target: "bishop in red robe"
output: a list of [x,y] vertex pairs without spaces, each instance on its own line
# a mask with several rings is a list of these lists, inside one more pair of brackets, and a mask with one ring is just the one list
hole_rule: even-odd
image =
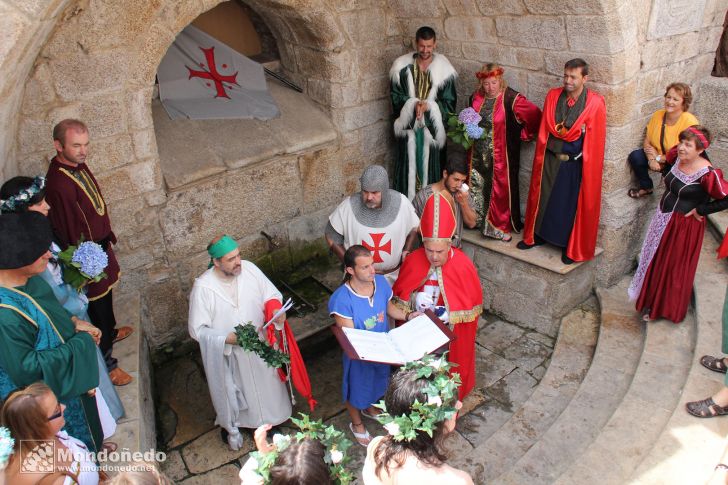
[[453,370],[461,375],[461,383],[458,396],[461,401],[469,394],[475,384],[475,339],[477,331],[477,321],[483,310],[482,288],[474,263],[459,249],[452,247],[451,241],[456,227],[454,212],[449,194],[442,192],[433,194],[425,204],[420,223],[423,246],[408,255],[401,267],[399,276],[393,287],[393,303],[406,311],[432,309],[453,328],[456,339],[450,343],[448,358],[458,366]]

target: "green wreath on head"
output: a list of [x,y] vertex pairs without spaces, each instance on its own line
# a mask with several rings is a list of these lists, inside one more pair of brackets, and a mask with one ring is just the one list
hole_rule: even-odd
[[352,482],[354,476],[346,467],[351,458],[347,454],[347,450],[352,446],[352,442],[346,438],[343,432],[339,431],[332,425],[327,426],[323,424],[322,420],[310,420],[309,416],[300,412],[301,419],[291,418],[291,421],[300,429],[293,436],[277,434],[273,436],[273,451],[267,453],[255,452],[250,453],[251,458],[257,462],[255,473],[260,476],[265,484],[270,483],[270,471],[280,453],[290,445],[293,439],[301,441],[307,438],[320,441],[325,447],[324,461],[328,465],[333,482],[337,485],[347,485]]
[[461,382],[459,374],[455,373],[450,374],[450,369],[456,365],[447,361],[447,352],[440,356],[425,355],[421,359],[407,363],[401,369],[405,371],[416,370],[416,379],[425,378],[429,379],[429,383],[423,391],[427,398],[427,402],[421,402],[417,400],[412,404],[410,413],[397,416],[392,416],[387,412],[385,403],[382,399],[376,406],[384,411],[376,417],[395,441],[411,441],[416,439],[418,431],[426,432],[432,438],[438,423],[452,418],[458,412],[456,407],[458,388]]

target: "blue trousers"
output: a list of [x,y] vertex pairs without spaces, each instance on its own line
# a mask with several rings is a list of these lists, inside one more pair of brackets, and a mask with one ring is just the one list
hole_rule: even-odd
[[640,148],[631,152],[628,157],[628,161],[639,182],[639,189],[651,190],[653,187],[653,183],[649,175],[648,159],[644,149]]

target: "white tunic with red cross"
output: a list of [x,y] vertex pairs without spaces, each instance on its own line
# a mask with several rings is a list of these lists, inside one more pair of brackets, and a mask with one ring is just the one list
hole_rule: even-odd
[[348,249],[352,245],[359,244],[368,248],[372,253],[375,269],[381,273],[388,273],[399,266],[402,252],[408,234],[419,226],[419,220],[412,205],[404,195],[397,193],[402,199],[397,217],[387,226],[374,228],[363,225],[357,220],[351,206],[349,198],[345,199],[334,211],[328,219],[336,232],[344,236],[344,247]]

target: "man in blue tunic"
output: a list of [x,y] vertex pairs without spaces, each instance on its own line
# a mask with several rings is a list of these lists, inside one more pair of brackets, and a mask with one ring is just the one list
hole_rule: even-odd
[[[344,282],[331,296],[328,306],[330,315],[334,317],[336,325],[376,332],[385,332],[389,331],[388,315],[396,320],[409,320],[420,313],[401,310],[391,302],[392,290],[385,277],[375,273],[372,253],[362,245],[353,245],[344,253],[345,277]],[[372,439],[362,421],[362,415],[372,419],[380,412],[372,406],[382,398],[387,388],[390,372],[390,365],[352,360],[343,353],[343,371],[342,393],[345,404],[352,420],[349,426],[358,443],[366,447]]]

